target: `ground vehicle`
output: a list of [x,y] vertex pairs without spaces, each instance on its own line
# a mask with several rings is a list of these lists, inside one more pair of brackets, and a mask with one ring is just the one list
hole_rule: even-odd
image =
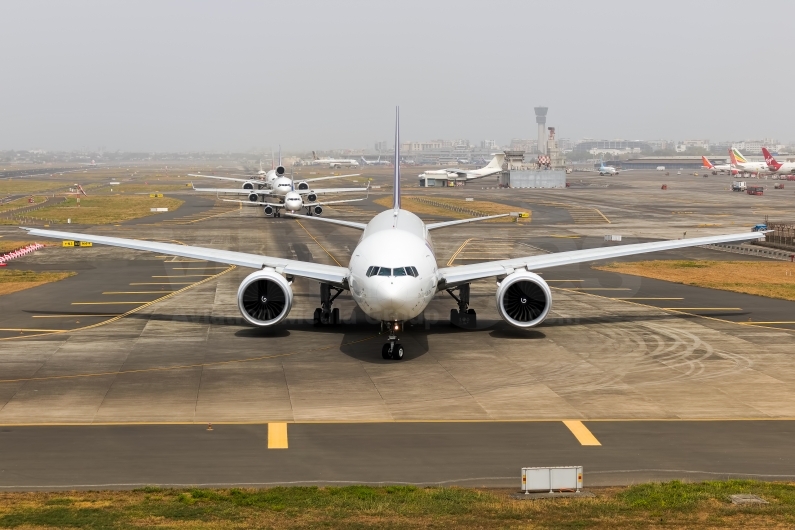
[[763,195],[764,189],[764,187],[760,186],[749,186],[746,191],[748,195]]
[[740,181],[742,182],[733,182],[732,185],[732,191],[739,192],[741,192],[746,191],[747,187],[747,183],[744,181]]
[[659,171],[663,171],[665,170],[665,166],[657,166],[656,170]]
[[774,189],[784,189],[784,184],[782,181],[781,183],[777,183],[774,185]]
[[752,229],[753,232],[767,231],[767,225],[765,224],[756,224]]

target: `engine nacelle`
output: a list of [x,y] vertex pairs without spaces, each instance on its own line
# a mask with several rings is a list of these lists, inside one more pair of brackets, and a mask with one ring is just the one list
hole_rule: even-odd
[[314,206],[313,209],[314,214],[318,216],[322,214],[323,210],[323,209],[321,206],[317,205],[318,206]]
[[521,271],[510,274],[498,285],[496,296],[497,308],[500,315],[504,320],[515,327],[528,328],[538,325],[546,319],[551,307],[551,290],[545,281],[538,275],[527,271]]
[[244,279],[239,288],[237,297],[239,309],[243,317],[250,323],[259,327],[268,327],[279,323],[286,318],[291,309],[293,298],[292,290],[289,282],[281,275],[273,271],[261,270],[251,274]]
[[317,196],[315,193],[311,193],[306,196],[308,202],[314,202],[317,200]]
[[282,166],[277,166],[275,169],[277,175],[281,176],[285,174],[285,168]]
[[243,185],[243,189],[250,190],[256,189],[255,188],[255,186],[253,182],[245,182]]
[[259,198],[258,194],[254,193],[252,193],[248,195],[248,200],[251,202],[257,202]]
[[301,190],[308,190],[309,188],[309,184],[305,181],[301,181],[296,184],[296,189]]
[[269,216],[272,216],[274,213],[274,209],[272,206],[268,205],[264,207],[264,213]]

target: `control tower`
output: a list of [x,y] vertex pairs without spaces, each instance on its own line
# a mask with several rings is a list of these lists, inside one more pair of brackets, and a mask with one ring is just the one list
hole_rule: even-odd
[[538,151],[542,154],[547,154],[546,145],[546,116],[548,111],[548,107],[535,107],[534,109],[536,116],[536,122],[538,125]]

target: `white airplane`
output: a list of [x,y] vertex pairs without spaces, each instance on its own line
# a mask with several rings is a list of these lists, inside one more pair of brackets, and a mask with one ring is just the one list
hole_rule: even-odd
[[[339,324],[339,309],[332,307],[334,299],[347,289],[359,308],[388,331],[388,339],[381,349],[383,359],[403,360],[405,353],[398,336],[405,322],[421,315],[436,293],[445,291],[454,297],[459,308],[451,310],[451,320],[460,327],[473,327],[476,321],[476,311],[469,307],[471,282],[496,277],[496,306],[501,318],[514,327],[525,329],[541,324],[549,314],[553,295],[547,283],[535,272],[548,268],[664,250],[762,238],[764,233],[755,232],[594,248],[470,264],[452,267],[438,267],[430,232],[454,225],[512,215],[507,214],[426,224],[418,216],[401,208],[399,149],[395,151],[393,207],[376,215],[367,224],[320,217],[306,218],[362,231],[361,236],[346,266],[333,265],[218,249],[159,242],[28,228],[23,228],[32,236],[77,240],[234,265],[255,270],[241,282],[237,293],[238,307],[246,321],[257,327],[269,327],[281,323],[290,312],[294,299],[291,284],[298,277],[319,282],[321,306],[314,311],[315,323]],[[396,112],[395,144],[399,147],[399,116]]]
[[313,160],[312,165],[327,165],[331,168],[354,167],[358,167],[359,163],[354,159],[348,159],[318,158],[313,150]]
[[739,172],[753,174],[757,175],[770,174],[772,173],[765,162],[753,162],[747,161],[745,157],[735,148],[730,148],[729,150],[730,160],[732,164]]
[[495,153],[491,161],[483,168],[471,170],[465,170],[457,168],[449,168],[438,170],[428,170],[418,176],[420,179],[439,176],[451,178],[464,177],[468,180],[486,177],[502,172],[502,167],[505,157],[505,153]]
[[787,162],[781,163],[776,161],[775,159],[767,149],[768,148],[763,147],[762,150],[765,157],[765,160],[769,170],[775,174],[795,174],[795,163],[791,162]]
[[362,163],[367,166],[386,166],[391,164],[391,162],[386,160],[381,160],[381,156],[379,153],[378,159],[374,161],[369,161],[362,156],[361,159]]
[[717,175],[720,171],[720,173],[726,172],[735,175],[738,173],[737,169],[731,164],[721,164],[715,165],[710,162],[705,156],[702,156],[702,166],[707,169],[711,170],[713,175]]
[[619,170],[613,166],[605,166],[604,161],[600,161],[600,166],[598,170],[600,176],[609,175],[619,175]]

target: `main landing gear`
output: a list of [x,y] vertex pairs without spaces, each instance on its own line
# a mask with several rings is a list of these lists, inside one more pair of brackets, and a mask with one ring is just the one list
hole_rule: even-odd
[[[333,301],[343,292],[343,289],[339,289],[328,284],[320,283],[321,307],[316,309],[314,313],[314,325],[326,324],[337,325],[340,323],[340,314],[338,308],[332,308]],[[336,292],[332,295],[331,290]]]
[[[446,291],[458,303],[458,309],[451,309],[450,316],[451,325],[466,329],[472,329],[476,328],[477,322],[476,317],[476,313],[474,309],[469,308],[470,296],[470,284],[463,284],[454,289],[447,289]],[[458,290],[458,297],[453,291]]]
[[388,334],[388,342],[382,346],[382,358],[385,359],[402,360],[404,356],[404,348],[398,341],[397,332],[401,330],[403,324],[399,322],[381,322],[382,331],[386,328]]

